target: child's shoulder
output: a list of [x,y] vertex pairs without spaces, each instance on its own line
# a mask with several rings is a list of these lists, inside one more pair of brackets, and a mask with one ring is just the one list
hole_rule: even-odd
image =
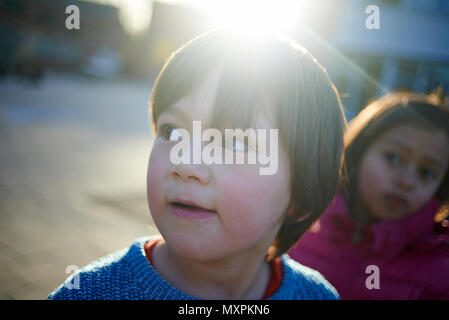
[[281,295],[278,297],[272,296],[275,298],[290,300],[339,300],[339,295],[335,288],[317,271],[301,264],[298,262],[292,259],[285,253],[281,258],[283,265],[284,274],[281,286],[277,292]]
[[72,300],[79,299],[83,300],[98,299],[106,300],[109,299],[132,299],[132,292],[137,290],[136,275],[136,270],[139,270],[142,263],[146,263],[143,248],[144,243],[154,237],[143,237],[137,239],[128,247],[107,255],[96,260],[83,267],[67,278],[64,282],[49,295],[48,299],[61,300]]

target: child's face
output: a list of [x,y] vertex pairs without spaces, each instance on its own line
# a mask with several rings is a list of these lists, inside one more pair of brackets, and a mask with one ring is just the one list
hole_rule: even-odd
[[[169,124],[174,127],[191,130],[193,120],[201,120],[202,130],[208,128],[219,75],[218,72],[213,74],[188,97],[182,99],[166,111],[162,112],[157,122],[157,134],[150,157],[148,170],[147,187],[149,206],[154,221],[171,250],[181,256],[202,261],[247,254],[263,256],[275,237],[282,223],[290,201],[290,167],[286,151],[281,142],[278,143],[278,171],[273,175],[259,175],[260,164],[183,164],[173,165],[170,159],[170,151],[176,142],[169,140],[167,134],[160,128]],[[193,205],[211,210],[207,212],[196,211],[189,213],[174,205],[176,201],[189,202]],[[256,120],[257,128],[272,128],[269,119],[261,115]],[[223,152],[235,152],[228,150]]]
[[409,125],[402,125],[390,130],[379,138],[366,152],[362,158],[360,167],[358,185],[359,196],[362,201],[362,205],[373,218],[381,220],[402,218],[416,211],[426,204],[435,194],[444,176],[448,166],[449,153],[448,148],[449,142],[447,136],[439,130],[432,131]]

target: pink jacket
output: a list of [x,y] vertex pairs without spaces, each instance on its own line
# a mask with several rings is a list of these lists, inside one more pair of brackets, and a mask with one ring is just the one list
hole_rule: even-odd
[[[358,244],[351,240],[355,230],[355,224],[347,213],[346,201],[342,194],[338,194],[326,211],[301,238],[299,242],[289,253],[292,258],[303,264],[319,271],[338,291],[342,299],[449,299],[449,234],[439,235],[432,232],[434,225],[433,218],[440,205],[436,200],[432,200],[418,212],[404,219],[392,221],[383,221],[364,228],[361,233],[362,236]],[[379,288],[373,288],[375,271],[366,267],[371,265],[378,266],[378,282]]]

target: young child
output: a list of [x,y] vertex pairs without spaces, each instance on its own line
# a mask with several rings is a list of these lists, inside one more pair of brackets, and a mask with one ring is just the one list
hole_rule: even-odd
[[[213,31],[191,41],[174,53],[163,68],[155,83],[150,106],[156,136],[149,161],[147,181],[148,204],[154,221],[161,235],[136,240],[129,248],[101,259],[80,270],[52,293],[49,299],[324,299],[338,299],[338,293],[319,273],[292,260],[285,253],[329,204],[336,191],[343,145],[343,131],[346,124],[338,94],[322,66],[307,52],[292,42],[272,36],[261,39],[240,38],[230,32]],[[226,164],[197,162],[191,163],[173,161],[173,150],[185,132],[194,134],[194,121],[200,121],[202,128],[215,128],[215,134],[236,128],[277,129],[279,140],[270,139],[267,149],[278,158],[275,174],[260,174],[261,163]],[[221,149],[223,156],[252,155],[261,152],[263,142],[249,135],[246,140],[231,139],[231,144]],[[71,289],[76,279],[80,289]]]
[[381,98],[370,104],[354,118],[345,134],[344,165],[346,172],[342,187],[329,207],[304,235],[295,247],[289,252],[292,258],[321,272],[337,289],[342,299],[449,299],[449,233],[439,234],[434,232],[434,218],[447,216],[447,204],[449,200],[449,114],[435,94],[429,96],[398,92]]

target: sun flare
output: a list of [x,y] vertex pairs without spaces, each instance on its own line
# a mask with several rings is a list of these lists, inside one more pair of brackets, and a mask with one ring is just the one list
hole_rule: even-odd
[[263,31],[261,32],[269,31],[284,32],[289,30],[296,24],[298,15],[298,1],[290,0],[229,0],[225,1],[219,0],[197,0],[192,2],[204,10],[211,19],[215,27],[221,27],[234,29],[243,32],[247,31],[252,32]]

